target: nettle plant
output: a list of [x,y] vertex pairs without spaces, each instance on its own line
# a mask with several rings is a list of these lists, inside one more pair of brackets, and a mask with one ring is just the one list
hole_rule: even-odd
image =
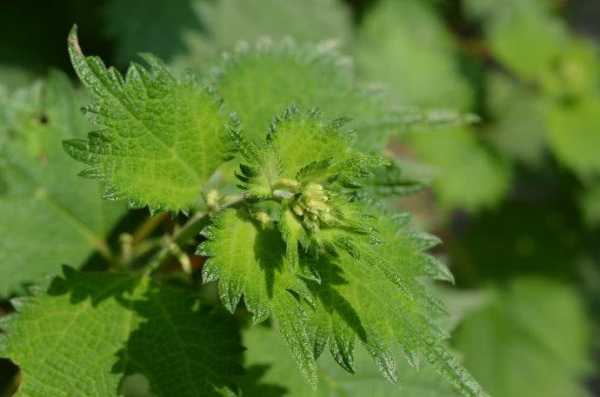
[[[103,199],[126,200],[132,208],[148,207],[153,215],[134,233],[121,235],[120,253],[96,236],[104,232],[84,220],[90,211],[107,212],[83,201],[98,199],[92,187],[78,202],[65,194],[74,188],[64,171],[34,171],[63,160],[55,147],[39,138],[25,137],[32,145],[19,156],[4,153],[2,169],[8,194],[26,174],[36,199],[69,214],[70,224],[83,234],[88,248],[99,252],[110,271],[80,271],[68,266],[45,287],[35,289],[31,296],[13,301],[18,313],[1,318],[0,354],[20,366],[19,396],[90,396],[133,395],[130,389],[145,388],[147,395],[171,396],[251,395],[252,384],[243,373],[243,350],[238,324],[247,312],[253,326],[266,321],[278,330],[305,381],[317,389],[319,381],[317,360],[327,349],[339,366],[354,374],[354,348],[361,344],[387,379],[397,382],[397,352],[401,350],[411,366],[418,367],[423,358],[466,396],[486,395],[443,343],[448,335],[437,319],[445,314],[444,304],[431,292],[431,280],[453,280],[447,268],[426,251],[438,243],[437,238],[412,230],[407,214],[397,214],[385,204],[383,196],[405,193],[416,188],[383,153],[390,129],[427,117],[393,110],[382,96],[357,88],[343,59],[325,47],[267,42],[243,46],[225,57],[203,83],[191,76],[177,77],[153,56],[145,55],[146,67],[133,63],[124,76],[95,57],[83,56],[74,28],[67,41],[73,66],[94,103],[84,109],[97,129],[83,138],[64,139],[64,150],[87,167],[79,175],[101,181]],[[59,99],[74,94],[63,76],[55,76],[49,81],[45,100],[52,110],[46,123],[61,123],[76,118],[73,99]],[[236,317],[211,304],[206,296],[209,286],[201,288],[192,281],[199,272],[203,282],[215,286],[223,306]],[[156,236],[160,222],[174,224],[170,232]],[[62,130],[80,128],[78,123],[59,124],[51,131]],[[75,251],[60,261],[79,260],[86,256]],[[59,246],[65,248],[80,243],[75,237]],[[102,218],[111,225],[119,217]],[[64,180],[55,190],[52,182]],[[69,159],[69,169],[79,164]]]

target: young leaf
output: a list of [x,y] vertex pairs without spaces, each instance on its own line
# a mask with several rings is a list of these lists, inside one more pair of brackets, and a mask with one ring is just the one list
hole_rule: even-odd
[[240,179],[244,182],[242,186],[250,196],[265,197],[278,194],[278,191],[294,195],[298,190],[311,184],[324,184],[330,181],[336,181],[344,184],[357,185],[374,169],[383,164],[383,160],[375,156],[365,155],[353,148],[353,135],[340,130],[338,122],[326,122],[318,111],[302,112],[292,105],[280,116],[275,118],[265,143],[245,142],[246,137],[241,138],[242,163]]
[[583,308],[575,292],[570,287],[541,279],[530,278],[516,280],[506,289],[494,289],[494,298],[482,309],[466,319],[455,335],[456,345],[465,356],[465,363],[494,397],[505,397],[521,395],[535,397],[588,396],[581,381],[590,367],[588,361],[590,335]]
[[[330,124],[324,123],[317,113],[301,114],[293,106],[275,121],[265,145],[259,146],[241,141],[242,161],[240,179],[250,201],[248,208],[226,211],[206,233],[208,239],[198,252],[211,257],[204,269],[205,280],[219,280],[219,291],[224,304],[233,311],[242,295],[250,312],[259,320],[273,314],[301,369],[312,384],[316,381],[315,360],[327,346],[335,359],[345,369],[353,373],[353,352],[355,343],[363,343],[385,375],[392,380],[396,379],[395,360],[390,351],[399,345],[414,364],[421,353],[466,396],[483,396],[484,392],[441,343],[445,335],[432,320],[445,310],[419,280],[424,277],[452,280],[448,270],[423,251],[438,243],[437,239],[412,233],[405,229],[406,221],[396,223],[387,216],[354,201],[346,193],[346,187],[358,189],[363,178],[382,163],[353,149],[347,137]],[[266,236],[271,245],[280,249],[267,251]],[[259,200],[266,200],[271,205],[267,206]]]
[[72,157],[90,166],[82,173],[86,176],[101,179],[107,183],[106,196],[114,199],[125,198],[138,207],[147,205],[152,209],[185,210],[194,205],[204,184],[229,154],[229,148],[226,141],[226,119],[219,102],[210,91],[190,79],[177,81],[156,58],[145,56],[149,69],[133,63],[124,77],[113,68],[107,69],[99,58],[84,56],[79,46],[75,27],[69,36],[69,51],[74,68],[82,81],[92,95],[95,103],[87,109],[100,131],[90,133],[87,140],[72,140],[65,142],[65,148]]
[[221,390],[227,387],[240,372],[241,348],[237,329],[232,318],[200,303],[195,295],[186,290],[157,285],[146,278],[138,279],[128,275],[113,273],[80,273],[65,267],[63,277],[54,279],[46,293],[31,298],[19,305],[17,314],[10,317],[2,327],[7,333],[0,342],[0,356],[9,358],[21,368],[21,382],[17,396],[122,396],[119,390],[136,377],[148,382],[152,396],[221,396]]
[[69,262],[80,265],[96,250],[109,259],[111,254],[105,240],[108,233],[125,210],[124,206],[102,200],[99,196],[100,188],[96,182],[84,180],[76,176],[78,166],[64,153],[61,140],[84,136],[86,122],[79,109],[79,101],[67,77],[54,71],[46,82],[39,83],[0,99],[0,236],[0,254],[3,259],[0,268],[0,296],[16,291],[24,283],[38,281],[42,276],[57,273],[60,263]]
[[243,294],[245,305],[253,316],[253,320],[256,324],[272,315],[277,321],[280,331],[301,371],[311,384],[315,385],[317,381],[316,365],[307,328],[307,304],[303,301],[309,297],[307,288],[284,263],[285,247],[279,233],[273,229],[262,229],[252,221],[245,209],[228,209],[221,213],[210,228],[205,233],[208,239],[200,248],[199,252],[210,257],[203,269],[203,277],[205,281],[218,281],[219,296],[227,309],[233,312]]

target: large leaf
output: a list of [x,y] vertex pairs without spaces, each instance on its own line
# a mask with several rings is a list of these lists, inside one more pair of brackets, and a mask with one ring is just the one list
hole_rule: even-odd
[[146,385],[153,396],[220,396],[240,372],[241,349],[238,331],[231,317],[199,302],[196,296],[188,290],[156,285],[146,278],[138,279],[128,275],[112,273],[80,273],[65,267],[63,278],[54,279],[46,293],[18,302],[18,313],[4,319],[2,327],[7,333],[0,342],[0,356],[9,358],[21,368],[21,382],[17,396],[43,397],[54,396],[118,396],[121,385],[126,389],[136,382]]
[[334,51],[326,47],[310,45],[298,45],[288,41],[281,42],[263,42],[256,45],[242,47],[228,56],[216,75],[215,84],[229,107],[238,113],[248,139],[255,142],[262,142],[266,131],[269,127],[274,115],[279,114],[291,104],[307,109],[314,107],[319,108],[330,121],[342,117],[350,118],[346,127],[356,131],[356,145],[364,150],[382,149],[392,126],[400,126],[402,119],[390,114],[390,107],[386,96],[363,90],[358,87],[354,80],[346,59],[341,57]]
[[377,370],[370,364],[368,353],[358,348],[354,363],[357,373],[353,375],[344,371],[329,357],[323,357],[319,362],[318,370],[321,381],[317,390],[312,389],[297,373],[294,363],[287,354],[285,346],[272,330],[264,327],[255,327],[244,333],[244,344],[246,348],[246,364],[249,374],[261,374],[261,384],[259,388],[252,384],[242,386],[243,395],[250,397],[277,397],[281,396],[300,397],[339,397],[354,396],[387,397],[395,395],[406,397],[455,397],[459,395],[438,375],[427,366],[419,370],[409,367],[407,363],[399,362],[399,385],[395,385],[382,379]]
[[312,268],[306,276],[293,273],[290,263],[290,243],[298,244],[297,236],[284,230],[287,247],[278,231],[252,219],[246,209],[226,211],[215,220],[215,224],[206,233],[209,239],[202,247],[201,252],[211,256],[204,269],[205,280],[219,280],[219,293],[225,305],[232,311],[242,296],[256,323],[272,315],[298,366],[311,384],[316,384],[318,374],[315,360],[327,346],[340,366],[349,371],[354,372],[354,343],[363,343],[380,369],[390,380],[397,381],[396,359],[392,352],[401,347],[415,366],[422,354],[443,375],[467,396],[480,396],[485,395],[478,385],[447,350],[441,340],[446,334],[433,324],[433,317],[443,309],[418,280],[423,277],[449,278],[448,271],[420,251],[436,240],[413,235],[382,215],[376,227],[383,230],[378,237],[383,243],[373,245],[364,238],[354,238],[351,233],[331,228],[321,230],[321,239],[331,238],[331,244],[340,247],[335,256],[322,251],[317,261],[308,254],[300,256],[300,268]]
[[11,95],[0,95],[0,234],[0,254],[2,258],[0,266],[0,295],[15,291],[22,283],[35,281],[44,275],[55,273],[61,263],[68,262],[79,265],[96,250],[109,259],[110,253],[105,240],[108,233],[124,210],[123,206],[101,200],[99,196],[100,188],[96,182],[85,180],[76,176],[78,166],[67,156],[62,147],[62,140],[84,136],[85,121],[80,112],[76,95],[67,78],[61,74],[53,73],[46,84],[39,83],[27,89],[22,89]]
[[466,364],[493,396],[501,397],[567,397],[586,396],[582,381],[588,368],[589,331],[583,308],[575,292],[570,288],[554,282],[531,278],[516,280],[508,288],[496,289],[494,298],[484,308],[467,318],[456,334],[455,340],[457,348],[464,354]]
[[88,108],[94,122],[102,130],[90,133],[87,140],[80,139],[67,141],[65,147],[72,156],[90,166],[83,174],[89,177],[101,179],[109,185],[104,194],[111,199],[127,198],[135,205],[176,211],[189,209],[197,200],[204,184],[228,155],[228,147],[225,139],[227,118],[220,108],[220,103],[209,90],[190,80],[181,81],[174,78],[159,61],[151,57],[145,57],[150,65],[149,70],[135,64],[131,65],[124,79],[114,68],[107,69],[98,57],[85,57],[80,50],[75,27],[69,37],[69,50],[74,68],[94,98],[94,105]]

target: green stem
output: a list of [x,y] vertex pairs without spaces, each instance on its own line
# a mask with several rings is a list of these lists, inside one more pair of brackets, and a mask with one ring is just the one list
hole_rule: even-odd
[[[149,265],[145,272],[147,274],[152,273],[159,269],[164,261],[171,255],[172,245],[181,246],[183,245],[196,236],[209,224],[211,213],[205,212],[198,212],[191,217],[182,228],[178,230],[168,239],[163,244],[163,248],[150,259]],[[236,206],[245,201],[245,197],[236,197],[220,208],[219,210],[222,210]]]
[[168,213],[165,212],[148,218],[133,234],[132,245],[135,245],[147,238],[151,233],[167,219]]

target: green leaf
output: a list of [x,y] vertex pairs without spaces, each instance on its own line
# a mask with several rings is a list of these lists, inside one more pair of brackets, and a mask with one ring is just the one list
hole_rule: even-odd
[[352,38],[350,10],[340,0],[304,0],[300,2],[273,0],[221,0],[216,2],[202,1],[197,3],[198,16],[206,29],[206,33],[188,34],[186,38],[188,43],[188,55],[182,57],[181,63],[186,66],[205,70],[209,66],[208,62],[215,60],[222,51],[230,51],[239,41],[254,42],[264,37],[269,37],[275,40],[279,40],[290,37],[302,43],[313,43],[329,40],[344,46],[348,45]]
[[243,294],[245,305],[253,316],[253,321],[257,324],[272,315],[277,321],[280,331],[298,366],[308,381],[313,385],[317,383],[316,365],[306,324],[307,318],[307,306],[302,300],[309,296],[307,288],[283,262],[285,247],[279,233],[273,229],[260,229],[250,218],[246,210],[228,209],[219,215],[210,229],[205,232],[208,239],[200,248],[201,253],[210,257],[203,269],[203,277],[205,281],[219,281],[218,288],[221,299],[227,309],[233,312]]
[[185,35],[202,30],[202,26],[195,9],[196,0],[181,0],[173,2],[138,0],[123,1],[113,0],[107,2],[104,12],[106,36],[116,41],[115,52],[119,64],[126,64],[139,53],[147,52],[168,60],[186,51]]
[[561,20],[551,13],[547,1],[533,0],[525,0],[523,1],[510,1],[495,8],[492,12],[489,19],[485,25],[486,35],[493,54],[510,69],[525,79],[537,81],[543,76],[543,72],[551,67],[563,50],[567,40],[567,32]]
[[243,187],[251,197],[269,197],[283,191],[295,192],[311,183],[324,184],[330,181],[336,181],[345,184],[358,184],[375,169],[383,164],[383,160],[375,156],[365,155],[353,148],[353,135],[340,130],[340,121],[327,122],[318,111],[302,112],[293,105],[273,121],[266,142],[255,145],[251,142],[246,142],[243,136],[240,145],[242,153],[241,179]]
[[419,159],[437,168],[437,174],[432,183],[435,192],[442,206],[446,208],[463,208],[471,211],[475,211],[494,206],[503,198],[510,186],[511,170],[504,162],[493,155],[478,142],[473,130],[464,128],[458,128],[444,129],[430,133],[417,131],[407,137],[408,144],[416,153]]
[[317,355],[327,346],[332,355],[341,366],[349,371],[353,371],[353,344],[360,341],[372,356],[378,368],[390,380],[397,381],[396,360],[391,352],[401,348],[411,365],[416,366],[423,357],[442,375],[466,396],[481,396],[486,395],[474,379],[463,369],[457,360],[442,343],[447,334],[435,324],[435,319],[446,311],[443,306],[430,292],[420,279],[427,278],[447,279],[450,273],[433,258],[421,251],[437,243],[436,239],[416,234],[405,228],[404,220],[397,222],[384,214],[373,214],[375,220],[373,226],[376,231],[374,242],[367,238],[353,237],[338,238],[336,242],[349,248],[337,250],[335,257],[322,255],[313,265],[321,277],[320,282],[307,281],[312,292],[318,298],[311,321]]
[[542,84],[546,94],[559,98],[575,98],[597,94],[600,86],[600,75],[597,73],[600,68],[600,54],[596,45],[591,41],[573,35],[562,50],[559,58],[553,62],[552,68],[542,75]]
[[388,198],[409,195],[422,190],[425,186],[424,182],[408,175],[398,162],[391,162],[384,167],[377,169],[370,178],[367,179],[362,185],[362,189],[357,192],[357,196],[374,197],[383,199]]
[[362,236],[347,228],[324,227],[319,231],[321,238],[330,240],[328,249],[320,250],[318,258],[300,250],[300,268],[310,268],[319,280],[295,273],[289,263],[285,244],[277,229],[254,222],[246,209],[229,209],[218,217],[206,234],[209,240],[203,244],[199,252],[210,257],[203,271],[205,281],[219,280],[219,294],[226,307],[233,311],[243,294],[246,306],[257,322],[271,315],[276,319],[278,327],[303,375],[314,385],[317,379],[316,359],[327,346],[337,362],[348,371],[354,371],[354,347],[357,342],[363,344],[372,356],[379,369],[391,380],[397,380],[396,362],[392,352],[401,347],[415,366],[422,354],[443,375],[467,396],[481,396],[486,395],[441,342],[446,334],[434,324],[434,318],[444,310],[419,280],[424,277],[448,279],[449,271],[421,250],[431,247],[437,240],[412,233],[382,214],[373,218],[380,220],[373,227],[379,231],[372,242],[370,237]]
[[365,17],[360,29],[356,55],[357,69],[362,76],[374,81],[380,81],[386,85],[403,105],[421,106],[431,108],[451,108],[463,111],[469,109],[473,96],[470,86],[460,72],[456,49],[452,37],[436,14],[432,6],[425,1],[415,0],[398,1],[394,0],[385,0],[378,3]]
[[547,123],[549,131],[549,144],[551,149],[561,162],[583,178],[589,177],[600,173],[600,157],[597,150],[600,144],[600,136],[598,132],[600,127],[600,121],[597,117],[600,111],[600,96],[587,96],[573,103],[567,104],[556,104],[550,108],[547,117]]
[[38,83],[27,89],[21,89],[9,96],[0,94],[0,220],[0,254],[2,258],[0,269],[0,296],[14,292],[25,283],[37,281],[45,275],[51,275],[57,272],[61,263],[70,262],[79,266],[97,250],[109,260],[111,254],[106,242],[106,236],[124,211],[125,207],[99,199],[100,187],[96,182],[85,180],[76,176],[78,166],[63,152],[61,140],[84,136],[85,122],[79,109],[79,100],[66,76],[53,72],[46,83]]
[[194,294],[182,289],[157,285],[146,278],[138,279],[128,275],[113,273],[80,273],[65,267],[63,278],[54,279],[46,293],[34,297],[18,305],[19,314],[8,317],[8,323],[3,325],[7,335],[0,345],[0,356],[9,358],[20,367],[22,380],[17,396],[118,396],[121,383],[125,389],[135,380],[148,384],[152,396],[218,396],[240,373],[241,348],[237,329],[233,320],[227,315],[199,302]]
[[181,81],[174,78],[158,60],[149,56],[144,57],[151,67],[147,69],[133,63],[124,79],[114,68],[107,69],[99,58],[84,56],[80,50],[75,27],[69,37],[69,51],[73,65],[80,78],[92,95],[94,103],[88,110],[94,122],[101,130],[90,133],[87,140],[72,140],[65,142],[65,149],[75,158],[91,167],[82,172],[86,176],[100,179],[109,184],[104,195],[112,199],[127,198],[135,206],[148,205],[151,209],[185,210],[193,206],[198,198],[203,186],[221,163],[228,157],[230,149],[227,144],[226,116],[220,108],[220,103],[209,90],[190,79]]
[[290,41],[277,42],[263,41],[254,46],[243,46],[233,53],[228,55],[216,75],[214,84],[226,100],[227,105],[238,113],[248,140],[257,143],[263,142],[265,132],[272,121],[273,116],[280,113],[292,103],[303,109],[319,108],[328,120],[335,120],[341,117],[350,117],[345,127],[356,132],[356,146],[364,150],[382,150],[392,128],[403,124],[403,118],[399,115],[390,114],[391,108],[385,95],[363,90],[355,83],[347,61],[329,48],[323,46],[297,45]]
[[429,367],[422,368],[418,371],[404,363],[399,362],[399,385],[395,385],[382,379],[377,370],[371,364],[367,352],[358,348],[354,363],[357,374],[349,374],[342,369],[330,357],[323,357],[319,362],[319,377],[323,380],[316,391],[308,386],[302,377],[297,375],[294,362],[286,354],[285,347],[272,330],[264,327],[254,327],[244,333],[244,344],[246,348],[246,364],[250,374],[260,373],[262,382],[261,388],[242,384],[243,395],[249,397],[275,397],[282,396],[305,397],[343,397],[353,395],[375,397],[386,397],[396,395],[407,397],[455,397],[459,395]]
[[581,381],[589,368],[588,357],[590,335],[583,307],[575,291],[565,285],[541,279],[530,278],[516,280],[508,288],[496,289],[494,299],[486,306],[465,320],[455,336],[456,347],[464,354],[466,365],[489,391],[493,395],[499,397],[520,396],[543,397],[588,396]]

